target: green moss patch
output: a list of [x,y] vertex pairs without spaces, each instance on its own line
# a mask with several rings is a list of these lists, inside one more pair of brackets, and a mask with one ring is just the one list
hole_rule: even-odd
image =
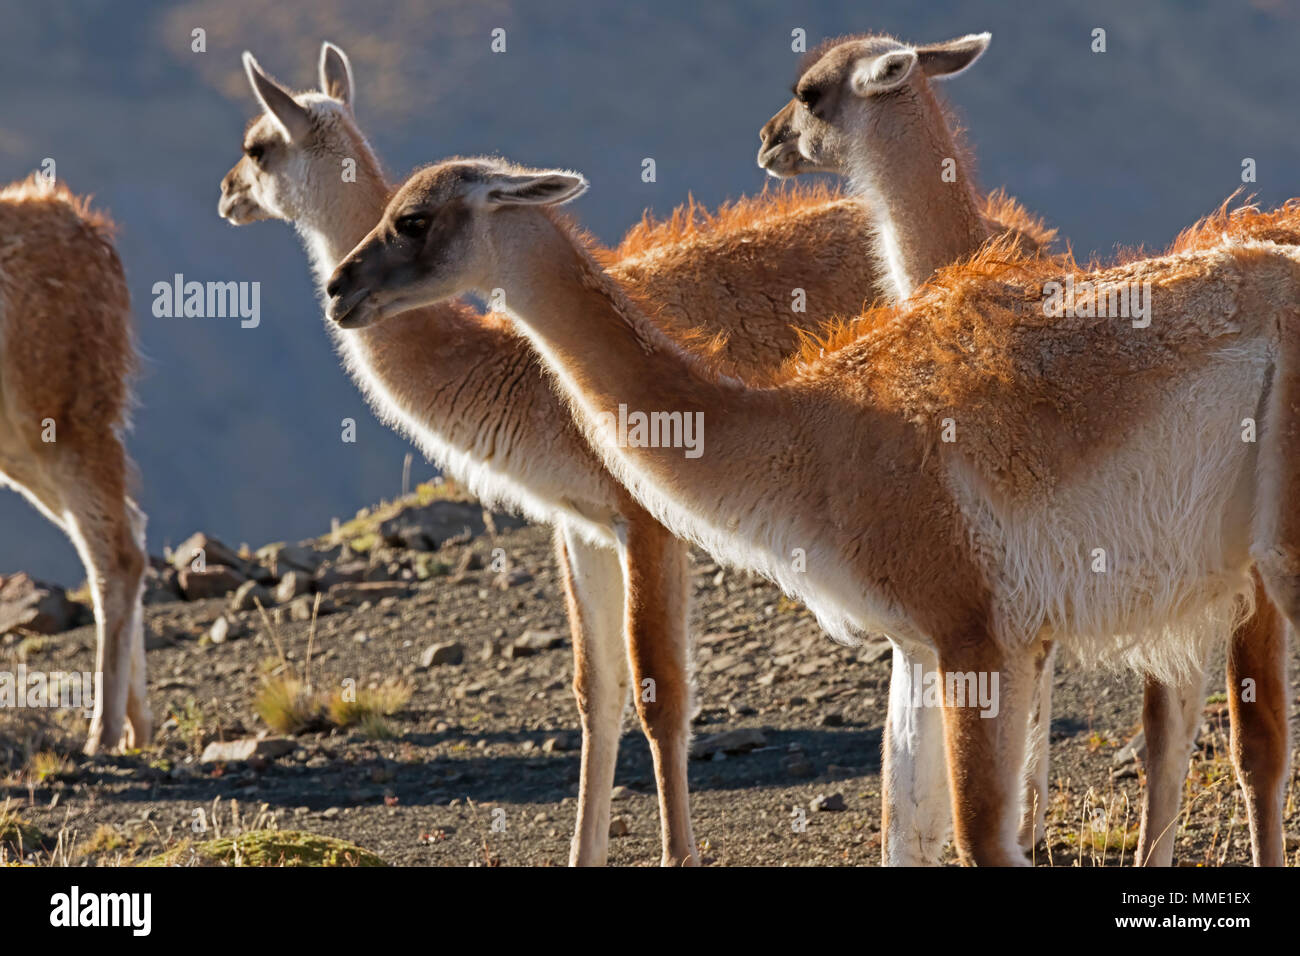
[[142,862],[141,866],[237,866],[260,867],[309,867],[388,866],[386,862],[376,854],[343,840],[302,831],[282,830],[262,830],[200,843],[184,842],[161,854]]

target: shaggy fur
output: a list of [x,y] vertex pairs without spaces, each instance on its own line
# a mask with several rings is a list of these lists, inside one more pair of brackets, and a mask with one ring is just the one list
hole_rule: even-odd
[[141,596],[145,563],[144,516],[128,495],[132,469],[121,439],[127,426],[136,361],[126,281],[112,242],[112,222],[62,186],[37,175],[0,190],[0,482],[15,488],[69,536],[84,564],[93,599],[97,628],[97,670],[103,681],[86,744],[88,754],[105,747],[144,745],[152,734],[152,719],[146,698]]
[[[943,272],[906,305],[873,310],[839,347],[793,366],[780,384],[760,388],[711,372],[648,320],[553,214],[527,206],[495,207],[493,198],[528,178],[525,171],[491,160],[448,163],[419,173],[395,194],[384,217],[331,279],[332,314],[362,326],[393,302],[436,301],[482,283],[501,287],[513,318],[525,331],[611,470],[658,519],[723,559],[766,574],[810,606],[833,635],[876,630],[934,649],[944,670],[997,670],[1005,676],[1002,713],[984,722],[959,708],[945,713],[951,774],[962,783],[953,807],[958,849],[972,862],[1017,862],[1017,799],[1034,664],[1047,638],[1093,663],[1130,665],[1171,680],[1203,654],[1200,636],[1232,623],[1248,590],[1253,561],[1287,616],[1300,617],[1290,498],[1274,491],[1296,484],[1279,446],[1293,428],[1289,404],[1265,401],[1268,375],[1277,394],[1291,395],[1299,350],[1290,340],[1300,289],[1300,249],[1252,240],[1129,263],[1079,277],[1103,292],[1131,283],[1150,283],[1153,320],[1143,329],[1126,319],[1046,316],[1043,282],[1065,277],[1058,262],[989,251]],[[709,453],[686,461],[677,450],[611,444],[599,417],[618,404],[705,412],[710,426]],[[461,208],[454,225],[434,243],[436,260],[392,241],[394,220],[417,213],[435,219],[448,207]],[[1251,414],[1263,425],[1259,446],[1240,440],[1239,421]],[[532,175],[558,190],[572,176],[552,171]],[[956,419],[957,441],[941,441],[943,416]],[[1110,563],[1098,571],[1092,549],[1104,548]]]
[[[480,315],[458,303],[405,312],[384,324],[345,335],[330,327],[345,365],[380,417],[416,441],[432,459],[482,499],[562,526],[562,562],[590,581],[621,574],[628,605],[628,659],[654,662],[660,707],[640,714],[655,753],[662,800],[669,794],[673,810],[664,814],[665,861],[694,860],[685,808],[686,658],[686,594],[663,569],[675,567],[687,545],[654,537],[654,524],[600,464],[528,346],[503,315]],[[759,202],[743,200],[713,217],[689,206],[664,228],[644,224],[620,249],[613,271],[640,302],[654,303],[655,320],[684,346],[708,351],[720,369],[775,366],[799,346],[799,327],[817,328],[836,313],[855,313],[874,296],[875,277],[860,268],[861,251],[870,240],[872,226],[862,205],[814,189],[771,196],[776,211],[764,213]],[[221,212],[235,224],[276,217],[296,223],[322,280],[377,220],[391,191],[350,110],[350,82],[330,85],[344,96],[312,92],[277,99],[270,80],[249,66],[257,94],[287,114],[283,120],[266,112],[247,128],[243,145],[258,156],[242,158],[224,179]],[[615,673],[586,673],[587,662],[609,665],[606,640],[582,622],[606,622],[610,615],[588,588],[570,587],[579,698],[584,724],[583,787],[573,861],[604,862],[608,790],[600,781],[611,775],[618,731],[603,693],[589,694],[584,688],[614,686]],[[344,60],[335,48],[326,46],[321,71],[339,78]],[[357,159],[357,182],[339,183],[339,156]],[[798,286],[807,293],[806,312],[793,312],[791,291]],[[601,559],[614,563],[613,572],[590,567]],[[297,139],[284,135],[290,123],[302,131]],[[594,250],[607,263],[612,253]]]

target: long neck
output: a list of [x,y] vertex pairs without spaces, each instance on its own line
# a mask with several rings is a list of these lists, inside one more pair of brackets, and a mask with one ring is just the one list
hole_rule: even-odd
[[877,234],[873,252],[881,274],[888,277],[883,292],[896,302],[906,298],[940,268],[972,254],[989,236],[968,174],[941,107],[930,89],[924,86],[898,94],[914,98],[895,111],[901,134],[893,136],[869,135],[859,138],[852,161],[851,180],[877,214]]
[[[503,316],[485,316],[460,302],[446,302],[412,311],[363,329],[345,332],[329,321],[325,322],[349,370],[382,419],[418,441],[428,454],[442,458],[438,447],[429,445],[429,438],[453,450],[504,459],[512,453],[526,456],[537,452],[528,429],[516,426],[531,414],[557,404],[544,376],[525,374],[532,362],[528,347]],[[358,148],[357,178],[327,203],[314,203],[294,224],[307,247],[323,299],[324,285],[335,267],[370,230],[382,215],[390,189],[373,154],[363,145]],[[501,378],[522,378],[525,384],[510,392],[511,402],[499,399]],[[552,439],[562,443],[569,440],[580,455],[581,441],[576,434]],[[515,436],[507,448],[500,435]]]
[[294,224],[307,247],[318,281],[322,286],[334,269],[373,227],[383,213],[391,188],[384,178],[377,159],[367,148],[359,149],[355,182],[344,183],[330,202],[311,201],[304,204],[304,210]]
[[498,234],[506,237],[497,251],[505,273],[498,276],[506,311],[516,320],[569,401],[576,418],[611,470],[649,507],[675,528],[686,528],[686,513],[725,521],[755,504],[745,499],[756,488],[734,489],[735,462],[776,461],[802,438],[794,405],[779,389],[751,388],[736,380],[717,376],[695,355],[675,344],[609,279],[565,226],[533,210],[500,210]]

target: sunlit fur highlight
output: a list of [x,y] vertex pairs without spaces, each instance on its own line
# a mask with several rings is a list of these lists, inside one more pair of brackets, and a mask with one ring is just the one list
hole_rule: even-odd
[[[1181,681],[1204,660],[1209,647],[1253,612],[1253,592],[1246,565],[1214,571],[1216,555],[1233,552],[1218,521],[1228,507],[1232,484],[1222,476],[1240,473],[1249,450],[1233,429],[1209,429],[1194,410],[1214,401],[1246,400],[1262,388],[1268,357],[1259,339],[1215,353],[1200,337],[1235,334],[1236,322],[1210,291],[1256,268],[1277,272],[1277,244],[1251,238],[1253,231],[1286,237],[1297,211],[1291,206],[1266,214],[1253,210],[1217,213],[1179,242],[1181,250],[1153,260],[1122,252],[1109,267],[1081,266],[1070,252],[1037,258],[1020,254],[1012,237],[996,238],[967,260],[942,270],[904,305],[873,308],[786,368],[784,378],[756,386],[819,390],[850,376],[869,407],[921,423],[950,416],[982,424],[973,434],[968,427],[959,447],[969,465],[951,465],[952,475],[972,474],[970,486],[952,488],[970,526],[973,549],[998,579],[998,634],[1015,643],[1043,634],[1068,636],[1065,652],[1090,664],[1141,671],[1169,684]],[[1016,397],[1032,381],[1046,404],[1066,415],[1079,400],[1077,380],[1061,386],[1038,369],[1046,348],[1070,339],[1103,347],[1085,361],[1107,361],[1130,377],[1181,367],[1184,403],[1121,438],[1098,443],[1088,436],[1095,422],[1074,421],[1060,448],[1042,438],[1029,403]],[[1152,327],[1128,332],[1128,318],[1044,315],[1044,283],[1071,275],[1094,284],[1099,299],[1110,289],[1153,280]],[[712,551],[783,580],[775,564],[743,559],[703,525],[683,524],[627,461],[605,459],[668,526]],[[1078,564],[1080,542],[1123,542],[1125,553],[1164,556],[1162,567],[1116,566],[1105,575],[1074,576],[1068,588],[1059,570]],[[629,315],[624,291],[593,274],[582,282]],[[1114,482],[1125,480],[1147,489],[1144,508],[1114,498]],[[692,356],[691,368],[707,382],[736,381],[723,367]],[[818,618],[832,636],[844,637],[861,625],[836,621],[823,602]],[[1290,251],[1281,270],[1287,282],[1300,280],[1300,252]],[[1151,449],[1175,448],[1174,437],[1193,442],[1180,455],[1153,460]],[[1089,326],[1120,322],[1118,335],[1092,338]],[[548,209],[542,212],[572,239],[567,218]],[[1158,320],[1162,301],[1179,319],[1168,328]],[[988,495],[1020,503],[1009,511],[990,506]],[[1193,515],[1183,507],[1188,499],[1206,503]],[[683,351],[680,344],[656,337],[658,346]],[[784,555],[785,544],[759,550]],[[1194,332],[1187,315],[1199,315]]]
[[[714,243],[725,237],[762,229],[802,213],[828,216],[836,205],[867,223],[869,216],[861,202],[823,184],[803,185],[799,180],[790,180],[757,196],[726,203],[713,213],[693,200],[676,208],[665,220],[654,220],[648,213],[616,250],[605,249],[569,216],[558,216],[557,220],[590,254],[599,265],[613,273],[640,308],[679,346],[691,352],[716,375],[739,377],[751,384],[777,383],[788,376],[788,366],[821,352],[824,342],[836,340],[853,322],[833,316],[808,323],[806,329],[791,321],[788,329],[789,343],[777,338],[757,359],[743,351],[756,343],[738,342],[729,330],[697,326],[665,310],[662,297],[650,297],[620,274],[664,255],[678,255],[693,242]],[[982,212],[994,237],[981,254],[1011,261],[1047,252],[1055,241],[1058,233],[1000,188],[987,195]],[[864,298],[856,312],[872,309],[875,301]],[[851,250],[856,257],[863,250]]]
[[657,218],[647,209],[641,221],[629,229],[619,244],[610,253],[613,262],[653,252],[664,246],[690,240],[707,234],[731,232],[763,225],[802,210],[849,199],[837,185],[825,182],[792,182],[775,185],[767,182],[759,194],[724,202],[713,210],[689,196],[687,202],[676,206],[666,217]]
[[[120,744],[142,746],[152,735],[152,718],[147,704],[141,600],[145,563],[145,517],[128,493],[135,477],[121,439],[128,426],[137,363],[127,283],[114,246],[112,220],[65,187],[38,174],[0,190],[0,485],[12,486],[69,536],[85,568],[97,624],[96,668],[103,680],[85,748],[88,754]],[[52,442],[45,432],[50,422],[55,431]]]
[[[964,307],[972,283],[1006,281],[1043,283],[1072,275],[1079,279],[1106,268],[1116,268],[1158,255],[1139,247],[1119,249],[1108,261],[1096,258],[1080,264],[1070,248],[1056,253],[1027,256],[1021,254],[1014,235],[995,236],[969,258],[939,269],[907,305],[923,312],[886,303],[872,306],[857,316],[832,319],[820,330],[803,332],[804,346],[766,380],[773,384],[796,377],[805,369],[904,314],[918,331],[928,328],[933,340],[917,343],[932,351],[932,361],[940,366],[968,359],[967,347],[1001,333],[988,324],[970,329],[965,338],[959,327],[971,323]],[[1250,204],[1232,208],[1237,190],[1214,211],[1181,232],[1163,254],[1172,255],[1210,249],[1229,241],[1258,241],[1300,246],[1300,199],[1293,199],[1267,213]],[[1026,212],[1013,198],[1004,197],[1005,205],[999,204],[999,219],[1007,223],[1024,215],[1022,230],[1028,235],[1046,237],[1041,248],[1046,249],[1056,233]],[[981,373],[1002,376],[996,365],[983,367]],[[1030,300],[1041,307],[1041,295]]]

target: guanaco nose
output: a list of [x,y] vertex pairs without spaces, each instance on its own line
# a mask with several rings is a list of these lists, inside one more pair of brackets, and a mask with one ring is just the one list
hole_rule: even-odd
[[769,141],[774,137],[776,127],[777,117],[773,117],[766,122],[760,131],[760,139],[762,147],[766,148],[769,144]]
[[352,271],[352,264],[348,263],[337,271],[335,275],[330,280],[326,288],[327,295],[332,298],[337,297],[340,293],[345,283],[350,276]]

